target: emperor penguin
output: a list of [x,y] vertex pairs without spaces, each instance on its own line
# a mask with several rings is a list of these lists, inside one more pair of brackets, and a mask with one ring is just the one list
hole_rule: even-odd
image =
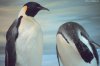
[[59,30],[58,30],[56,38],[57,44],[56,43],[57,56],[59,64],[59,66],[60,66],[60,61],[61,61],[63,66],[99,66],[99,60],[97,51],[94,45],[95,43],[89,36],[83,27],[79,24],[75,22],[67,22],[60,26]]
[[48,10],[48,9],[35,2],[29,2],[24,5],[19,13],[18,17],[13,23],[8,30],[6,34],[6,38],[7,42],[6,40],[5,55],[5,66],[41,66],[42,58],[42,39],[43,41],[42,31],[40,25],[39,26],[38,22],[36,22],[34,18],[37,13],[41,10]]

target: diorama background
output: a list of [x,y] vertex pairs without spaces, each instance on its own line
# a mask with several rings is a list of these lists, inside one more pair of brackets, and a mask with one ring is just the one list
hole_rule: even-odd
[[[0,0],[0,66],[4,66],[4,50],[6,42],[6,37],[5,39],[6,32],[14,20],[16,19],[19,12],[22,7],[26,2],[33,1],[40,3],[41,5],[51,10],[49,12],[47,11],[41,11],[36,15],[34,19],[38,22],[39,22],[42,28],[44,37],[44,41],[43,48],[44,46],[43,55],[43,59],[42,66],[58,66],[58,64],[56,56],[56,48],[55,50],[56,42],[56,34],[58,30],[59,26],[66,22],[70,22],[71,21],[76,22],[80,24],[85,28],[87,32],[90,36],[96,43],[100,44],[100,0]],[[98,52],[99,54],[99,50],[98,48]]]

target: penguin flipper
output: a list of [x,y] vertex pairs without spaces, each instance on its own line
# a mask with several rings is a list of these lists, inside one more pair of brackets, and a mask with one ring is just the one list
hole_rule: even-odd
[[16,54],[15,47],[15,43],[18,33],[16,26],[17,24],[17,20],[14,21],[14,22],[10,27],[7,32],[6,37],[7,42],[6,42],[5,55],[5,66],[15,66],[16,60]]
[[22,17],[22,15],[20,18],[15,20],[8,30],[6,36],[6,40],[8,41],[6,41],[5,54],[5,66],[15,66],[16,64],[16,52],[15,43],[18,36],[18,27],[20,23],[20,21]]
[[5,51],[5,66],[8,66],[8,54],[6,50]]
[[79,53],[80,53],[80,55],[83,59],[85,62],[90,63],[92,61],[93,57],[93,55],[89,48],[81,41],[76,42],[78,43],[74,42],[77,44],[75,44]]
[[59,53],[57,48],[57,44],[56,46],[56,50],[58,62],[59,66],[60,66],[60,64]]

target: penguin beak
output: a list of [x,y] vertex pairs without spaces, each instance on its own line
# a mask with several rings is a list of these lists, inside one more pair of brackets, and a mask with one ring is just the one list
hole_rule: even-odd
[[42,10],[46,10],[49,11],[49,9],[44,7],[42,7]]
[[48,8],[42,7],[41,6],[41,10],[45,10],[50,11]]

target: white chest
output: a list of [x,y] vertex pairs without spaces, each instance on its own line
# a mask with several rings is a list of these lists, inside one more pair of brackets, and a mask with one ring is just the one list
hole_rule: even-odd
[[[18,32],[19,32],[18,37],[16,41],[16,49],[17,57],[17,61],[20,65],[21,66],[31,66],[36,65],[34,61],[40,62],[38,63],[40,64],[41,57],[40,59],[42,52],[42,34],[39,24],[32,20],[30,20],[22,19],[21,23],[20,24]],[[35,58],[36,58],[39,57],[39,60],[35,60]]]
[[24,45],[28,45],[28,46],[32,44],[32,43],[36,41],[34,40],[37,40],[37,37],[40,31],[40,28],[38,24],[32,20],[30,20],[22,19],[18,30],[19,34],[18,33],[17,43],[16,41],[17,45],[21,45],[19,46],[23,45],[26,46]]

